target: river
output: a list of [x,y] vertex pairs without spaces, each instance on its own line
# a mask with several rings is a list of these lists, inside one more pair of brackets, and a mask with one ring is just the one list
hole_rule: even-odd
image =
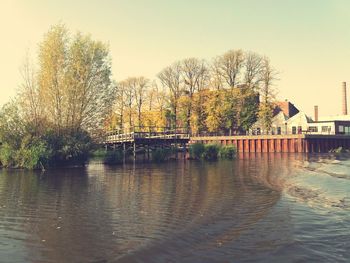
[[239,156],[235,161],[206,162],[192,161],[175,161],[161,164],[141,163],[118,166],[106,166],[93,162],[83,168],[58,169],[40,172],[0,170],[0,262],[89,262],[93,263],[116,262],[316,262],[350,262],[350,158],[327,155],[271,154]]

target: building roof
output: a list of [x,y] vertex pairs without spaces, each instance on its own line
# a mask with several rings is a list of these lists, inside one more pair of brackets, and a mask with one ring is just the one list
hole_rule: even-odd
[[290,118],[299,113],[299,110],[295,107],[296,106],[287,100],[284,101],[281,101],[276,103],[276,106],[274,110],[274,115],[276,115],[280,112],[282,111],[287,118]]
[[300,122],[302,120],[306,122],[306,123],[310,123],[314,122],[312,118],[307,115],[303,112],[300,112],[298,113],[292,117],[288,119],[288,122],[292,122],[298,120]]

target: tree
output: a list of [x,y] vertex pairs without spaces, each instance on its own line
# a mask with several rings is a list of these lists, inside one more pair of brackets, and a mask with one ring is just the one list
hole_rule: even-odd
[[176,130],[177,125],[178,115],[178,110],[179,100],[182,93],[181,86],[181,64],[177,62],[172,65],[167,67],[161,71],[158,75],[158,77],[163,87],[169,90],[170,102],[170,106],[172,111],[173,117],[173,126]]
[[74,130],[78,130],[82,129],[89,130],[95,129],[101,127],[106,117],[111,110],[112,104],[115,100],[115,87],[112,83],[110,78],[111,74],[111,65],[108,47],[101,42],[92,40],[90,36],[77,33],[74,37],[70,45],[69,52],[69,57],[67,69],[67,110],[68,128],[69,126]]
[[276,80],[277,74],[276,70],[272,67],[268,58],[264,56],[262,63],[262,67],[261,76],[262,84],[260,92],[261,99],[259,111],[259,117],[261,121],[265,131],[268,133],[270,131],[272,123],[274,103],[275,97],[275,91],[273,87],[273,82]]
[[135,103],[134,92],[136,84],[137,79],[131,77],[119,83],[119,87],[120,85],[124,91],[124,104],[125,112],[127,116],[127,121],[129,129],[131,129],[134,125],[133,114],[134,116]]
[[138,126],[142,128],[143,124],[141,116],[142,112],[142,108],[145,102],[147,94],[147,90],[150,80],[144,77],[139,77],[135,79],[133,87],[134,91],[135,98],[137,110],[137,114]]
[[126,91],[127,88],[125,84],[126,84],[125,81],[121,81],[116,84],[117,89],[116,90],[116,99],[114,105],[114,112],[116,113],[117,123],[117,127],[121,130],[123,130],[124,126],[124,121],[125,115],[124,117],[125,111]]
[[261,81],[261,73],[263,65],[263,58],[259,55],[253,52],[248,52],[245,54],[244,71],[244,84],[249,88],[255,89],[258,88]]
[[92,40],[90,36],[78,33],[71,37],[64,25],[56,25],[49,30],[39,48],[39,67],[38,74],[39,96],[42,100],[45,116],[53,125],[55,130],[59,133],[63,130],[68,130],[72,132],[84,129],[85,130],[94,131],[98,128],[101,128],[105,119],[110,111],[115,98],[115,86],[111,84],[111,65],[108,47],[101,42]]
[[244,53],[243,51],[239,49],[240,50],[230,50],[215,59],[214,64],[216,64],[215,68],[217,68],[218,72],[230,88],[232,88],[236,87],[239,83],[239,75],[244,64]]
[[21,73],[23,82],[20,86],[20,89],[18,98],[20,106],[23,112],[24,117],[30,125],[32,132],[36,135],[42,132],[45,120],[44,121],[42,105],[40,99],[39,92],[39,88],[37,84],[36,74],[33,63],[31,63],[29,57],[29,52],[26,56],[24,63],[21,69]]
[[43,108],[45,111],[45,116],[47,116],[49,121],[54,125],[54,129],[59,133],[61,132],[64,118],[63,113],[66,106],[64,102],[65,84],[65,75],[68,59],[68,31],[64,25],[59,24],[59,25],[54,26],[45,34],[44,39],[39,46],[39,69],[38,73],[39,95],[42,99],[43,104]]
[[[201,93],[200,92],[206,85],[208,77],[208,70],[205,61],[194,58],[184,59],[181,63],[182,67],[182,76],[184,84],[184,92],[188,99],[185,105],[187,109],[186,110],[186,124],[188,131],[191,129],[191,117],[193,105],[192,103],[194,99],[193,97],[195,92]],[[198,110],[202,110],[198,107],[197,108]]]

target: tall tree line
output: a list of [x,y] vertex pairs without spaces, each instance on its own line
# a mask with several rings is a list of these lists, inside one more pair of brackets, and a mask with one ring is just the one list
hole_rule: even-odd
[[239,134],[246,132],[260,117],[269,127],[272,117],[272,110],[274,103],[274,83],[276,79],[276,72],[268,58],[253,52],[245,52],[241,50],[230,50],[214,58],[210,62],[196,58],[190,58],[175,62],[159,72],[156,79],[152,81],[143,77],[132,77],[117,83],[117,98],[114,104],[114,110],[110,120],[108,128],[125,130],[137,127],[176,127],[182,127],[193,133],[201,133],[205,132]]

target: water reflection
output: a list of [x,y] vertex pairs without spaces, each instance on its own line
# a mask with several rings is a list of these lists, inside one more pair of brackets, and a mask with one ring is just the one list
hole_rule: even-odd
[[208,163],[198,162],[174,162],[163,164],[132,164],[121,167],[107,167],[100,164],[92,164],[85,168],[48,171],[44,174],[20,171],[0,171],[0,257],[8,262],[229,262],[271,259],[271,255],[276,261],[302,247],[296,244],[296,230],[300,226],[295,223],[294,200],[286,197],[284,190],[292,178],[299,178],[300,172],[307,162],[318,162],[312,157],[303,155],[273,154],[241,154],[237,160]]

